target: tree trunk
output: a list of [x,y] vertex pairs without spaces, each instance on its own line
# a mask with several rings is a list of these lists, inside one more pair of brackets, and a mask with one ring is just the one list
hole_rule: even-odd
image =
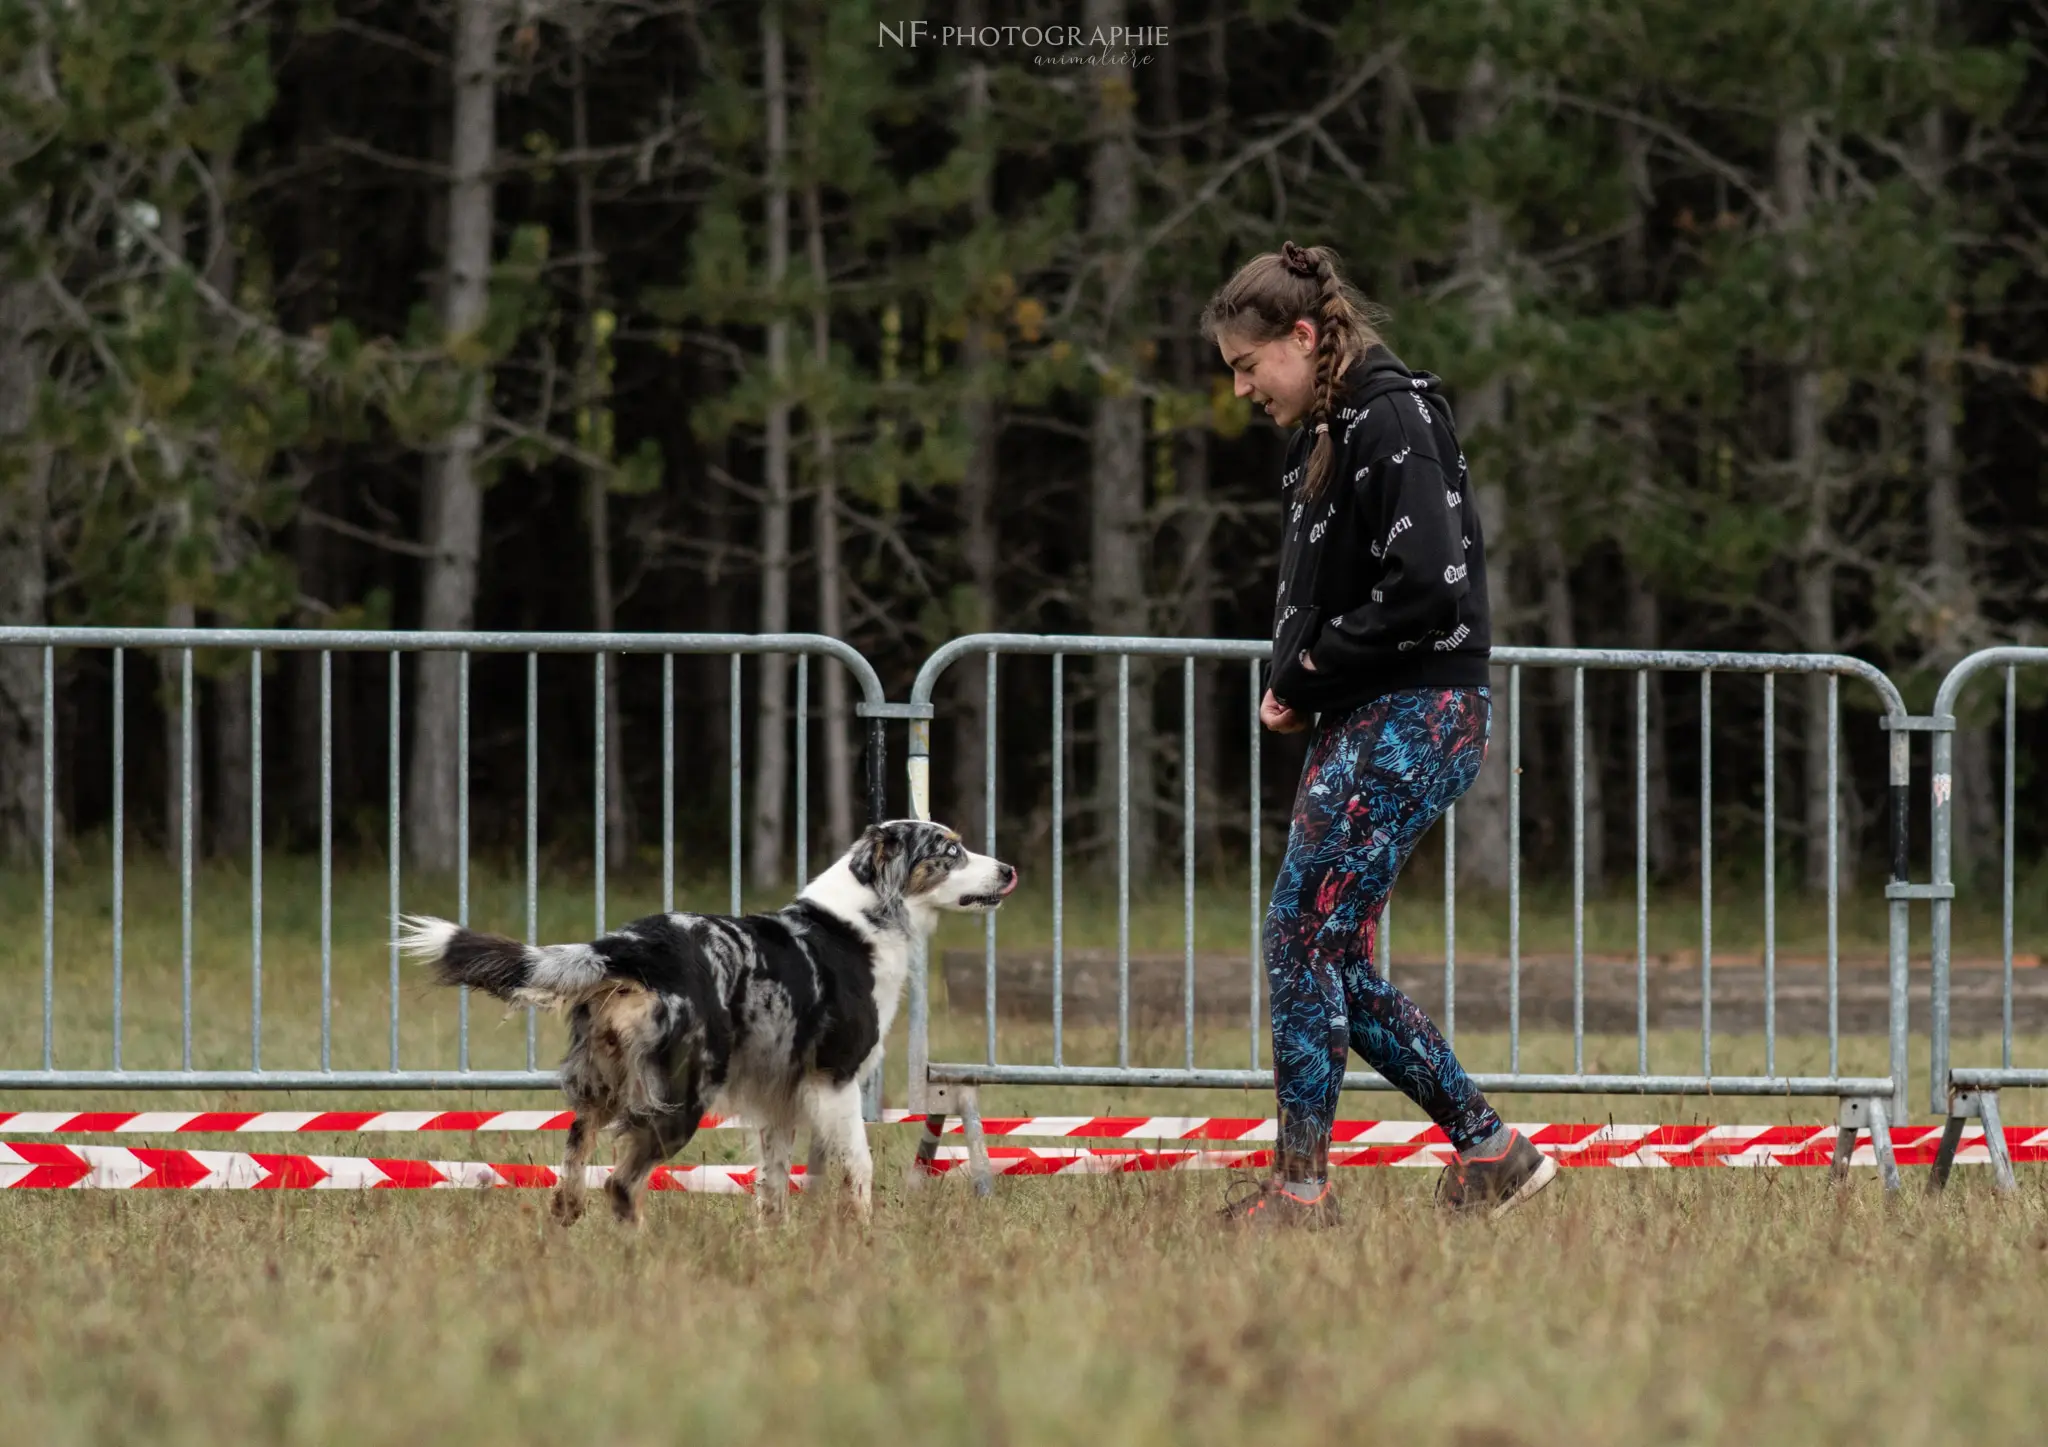
[[[186,755],[187,705],[184,676],[184,650],[172,648],[152,651],[159,677],[159,702],[164,744],[165,828],[164,843],[168,860],[175,866],[182,860],[185,836],[189,828],[195,852],[206,847],[198,822],[205,818],[202,762],[204,741],[199,732],[199,678],[194,674],[189,702],[192,744],[188,766]],[[165,245],[181,264],[188,252],[185,218],[175,206],[163,214],[161,232]],[[163,626],[172,629],[193,629],[197,621],[193,600],[173,594],[166,603]],[[177,541],[189,536],[192,530],[192,504],[189,492],[171,502],[171,528]],[[193,484],[183,475],[187,457],[181,445],[165,442],[166,470],[185,489]],[[183,158],[169,154],[159,163],[159,184],[163,195],[173,194],[176,172]],[[165,555],[177,547],[173,540]]]
[[[1977,645],[1983,633],[1982,607],[1973,566],[1974,539],[1962,506],[1955,428],[1961,406],[1953,372],[1960,327],[1960,310],[1953,301],[1941,329],[1929,338],[1922,352],[1922,420],[1923,464],[1928,485],[1926,520],[1928,536],[1931,593],[1936,607],[1932,661],[1945,672]],[[1994,746],[2002,759],[2002,723],[1996,745],[1987,726],[1960,725],[1953,736],[1953,863],[1960,878],[1996,858],[2002,845],[2000,806],[1994,789]],[[1945,188],[1949,162],[1945,121],[1939,109],[1933,109],[1923,120],[1923,161],[1932,185]]]
[[[1211,547],[1217,524],[1209,455],[1210,429],[1205,418],[1175,430],[1168,442],[1167,460],[1178,505],[1179,595],[1173,601],[1182,637],[1212,638],[1216,631],[1216,582]],[[1223,668],[1205,662],[1195,668],[1193,708],[1182,728],[1192,729],[1198,852],[1210,860],[1220,857],[1223,783],[1221,726],[1226,718],[1234,725],[1241,718],[1236,709],[1222,712]],[[1186,395],[1203,391],[1214,372],[1215,356],[1195,326],[1203,299],[1189,286],[1188,272],[1179,271],[1172,293],[1172,318],[1178,334],[1170,351],[1174,388]],[[1170,45],[1161,53],[1161,121],[1167,135],[1182,134],[1181,75],[1176,53]],[[1224,142],[1221,109],[1211,111],[1200,132],[1181,144],[1189,169],[1221,162]],[[1204,87],[1214,97],[1227,89],[1226,26],[1212,25]],[[1154,20],[1170,34],[1176,23],[1174,0],[1154,0]]]
[[[1460,424],[1467,439],[1480,435],[1495,439],[1493,458],[1479,457],[1471,468],[1472,490],[1485,533],[1489,595],[1496,643],[1504,643],[1507,624],[1512,620],[1512,550],[1508,533],[1506,488],[1500,474],[1506,459],[1497,442],[1507,419],[1507,380],[1489,363],[1486,377],[1460,391]],[[1509,785],[1506,691],[1494,690],[1495,725],[1487,763],[1457,809],[1457,863],[1460,882],[1500,892],[1508,888],[1510,872],[1508,817]],[[1475,336],[1483,348],[1512,308],[1503,256],[1505,244],[1501,215],[1487,199],[1475,198],[1468,208],[1460,263],[1474,289],[1471,308]],[[1494,125],[1500,101],[1496,70],[1490,54],[1482,53],[1470,67],[1460,98],[1457,121],[1459,134],[1474,137]]]
[[[1645,730],[1648,867],[1653,878],[1667,878],[1677,867],[1675,820],[1668,755],[1665,694],[1660,673],[1651,670],[1647,675],[1647,725]],[[1638,573],[1628,579],[1626,647],[1648,650],[1662,648],[1661,608],[1655,589],[1648,578]],[[1627,755],[1633,772],[1636,746],[1636,703],[1632,678],[1626,710],[1629,718]]]
[[[1574,649],[1577,645],[1569,562],[1564,550],[1555,507],[1541,507],[1531,510],[1536,559],[1542,578],[1545,642],[1550,648]],[[1605,752],[1594,724],[1590,686],[1584,715],[1583,794],[1584,822],[1584,873],[1589,894],[1600,894],[1605,882],[1605,820],[1601,765]],[[1558,718],[1560,776],[1564,780],[1565,838],[1570,838],[1574,755],[1574,670],[1560,668],[1547,670]]]
[[[815,484],[813,539],[817,557],[817,606],[819,631],[833,638],[845,637],[843,563],[833,417],[821,401],[810,408]],[[854,835],[852,721],[845,668],[832,660],[821,661],[827,838],[823,855],[829,859],[850,846]],[[807,255],[813,275],[812,346],[816,374],[822,383],[831,369],[829,279],[818,182],[814,179],[807,184],[804,197]],[[811,105],[823,105],[813,79]]]
[[[213,684],[212,735],[214,746],[210,847],[213,854],[233,858],[246,857],[252,841],[253,742],[252,693],[247,661],[239,658]],[[237,288],[238,257],[228,219],[228,206],[235,180],[232,151],[223,148],[210,157],[211,184],[205,278],[220,295],[233,297]],[[245,542],[234,520],[225,520],[219,543],[219,565],[224,574],[242,566]],[[233,618],[215,621],[248,626],[267,625],[272,619]]]
[[[765,421],[764,502],[761,524],[761,586],[759,628],[762,633],[783,633],[789,628],[791,523],[790,475],[791,407],[788,397],[789,321],[781,314],[788,264],[787,100],[781,7],[772,1],[761,10],[766,111],[767,286],[772,317],[767,329],[767,358],[771,393]],[[761,886],[784,878],[789,764],[788,663],[786,656],[769,654],[760,658],[760,690],[754,756],[750,875]]]
[[[442,327],[449,343],[476,333],[486,318],[494,216],[491,170],[495,145],[495,86],[500,19],[499,0],[453,0],[453,92]],[[462,414],[429,462],[422,536],[431,553],[425,565],[421,626],[427,630],[466,631],[473,626],[482,527],[482,491],[475,464],[483,441],[489,375],[474,377]],[[428,871],[451,872],[458,866],[458,787],[469,762],[459,756],[459,661],[454,654],[422,654],[414,703],[413,755],[406,803],[414,861]]]
[[[317,836],[320,798],[320,655],[312,651],[294,651],[283,655],[283,666],[289,669],[291,768],[288,784],[290,807],[284,819],[279,847],[299,847]],[[292,537],[293,564],[300,595],[315,605],[325,604],[330,586],[331,535],[306,515],[313,510],[327,510],[335,487],[316,470],[307,480]],[[325,621],[320,610],[309,608],[301,616],[301,626],[318,627]]]
[[[1802,513],[1795,615],[1802,651],[1831,654],[1839,648],[1834,607],[1832,490],[1826,453],[1824,383],[1821,368],[1809,345],[1793,358],[1789,377],[1790,491]],[[1827,675],[1811,675],[1806,682],[1802,731],[1804,790],[1805,880],[1808,889],[1819,893],[1828,887],[1829,810],[1832,796],[1826,764],[1830,741]],[[1780,121],[1775,144],[1775,186],[1789,250],[1795,314],[1809,310],[1800,293],[1811,270],[1800,249],[1808,242],[1802,234],[1811,212],[1812,187],[1809,116],[1801,115]],[[1842,877],[1847,875],[1847,850],[1841,851]]]
[[[174,866],[181,860],[189,807],[195,853],[206,845],[197,823],[205,817],[200,721],[198,709],[200,681],[195,672],[192,701],[192,746],[188,781],[186,764],[183,665],[184,649],[161,648],[150,651],[158,672],[160,713],[164,748],[164,844],[167,858]],[[162,626],[173,629],[190,629],[197,623],[193,603],[177,599],[167,606]]]
[[[961,355],[967,394],[962,409],[966,438],[966,457],[957,495],[961,550],[966,573],[968,614],[954,620],[963,632],[987,631],[995,625],[997,554],[994,505],[998,474],[997,450],[1001,421],[994,380],[1002,343],[999,332],[978,315],[970,317]],[[956,825],[971,842],[985,841],[989,824],[984,806],[986,768],[984,743],[991,721],[986,704],[986,666],[964,660],[947,672],[953,719],[952,788]],[[968,67],[965,130],[970,146],[987,146],[991,99],[989,67],[976,60]],[[983,166],[972,199],[973,224],[982,228],[993,221],[992,165],[979,156]],[[986,11],[982,0],[962,0],[958,23],[965,32],[980,28]]]
[[[1379,163],[1382,175],[1397,176],[1405,152],[1409,119],[1415,103],[1409,71],[1398,54],[1384,61],[1378,86]],[[1376,282],[1385,296],[1398,297],[1410,294],[1413,278],[1413,263],[1403,247],[1383,247]],[[1378,9],[1384,33],[1395,34],[1402,19],[1394,0],[1379,0]]]
[[[610,387],[603,360],[605,318],[601,316],[594,216],[594,166],[579,163],[574,178],[577,244],[578,293],[581,328],[578,365],[578,432],[585,451],[610,460]],[[616,657],[604,656],[605,833],[608,859],[625,860],[633,844],[631,801],[626,786]],[[586,469],[584,490],[593,629],[601,634],[617,631],[609,523],[610,467],[594,461]],[[588,95],[581,35],[572,42],[572,144],[579,155],[589,154]]]
[[[1143,401],[1134,389],[1134,374],[1102,377],[1090,431],[1090,548],[1089,615],[1097,634],[1144,635],[1151,629],[1147,592]],[[1102,272],[1106,308],[1100,320],[1102,351],[1117,366],[1135,374],[1136,358],[1127,333],[1130,284],[1136,259],[1130,252],[1136,209],[1135,92],[1129,74],[1105,67],[1095,79],[1088,229],[1091,242],[1107,260]],[[1131,660],[1126,764],[1130,807],[1128,843],[1131,881],[1144,882],[1152,873],[1155,783],[1151,673],[1139,660]],[[1096,671],[1096,811],[1104,841],[1112,840],[1119,803],[1119,659],[1105,656]],[[1125,0],[1087,0],[1083,25],[1092,32],[1126,27]]]
[[[42,311],[33,282],[0,279],[0,623],[33,627],[47,624],[47,530],[52,455],[29,436],[37,387],[44,374],[45,352],[39,333]],[[0,861],[22,862],[39,856],[43,826],[42,781],[43,711],[42,650],[0,647]],[[40,232],[41,218],[28,214],[24,234]]]
[[[1643,740],[1648,869],[1653,878],[1667,878],[1676,867],[1675,824],[1665,728],[1665,675],[1653,670],[1644,678],[1647,717]],[[1647,212],[1654,199],[1648,164],[1648,137],[1639,127],[1625,125],[1621,151],[1632,203],[1621,248],[1624,298],[1630,306],[1646,305],[1650,299]],[[1629,405],[1622,424],[1629,443],[1628,496],[1642,526],[1653,523],[1658,453],[1647,401],[1639,398]],[[1645,568],[1632,566],[1627,581],[1626,647],[1653,651],[1663,646],[1660,602],[1654,580]],[[1636,747],[1636,703],[1632,687],[1627,706],[1629,747],[1625,750],[1633,771]]]
[[252,842],[252,779],[253,741],[252,696],[247,659],[238,657],[228,671],[215,681],[213,689],[213,719],[214,755],[211,841],[213,854],[230,859],[246,858]]
[[[1000,341],[982,321],[971,321],[963,346],[962,364],[967,373],[969,394],[962,408],[968,448],[957,497],[961,548],[966,568],[969,612],[955,621],[963,632],[987,631],[993,626],[997,564],[994,506],[1000,421],[993,380]],[[948,671],[955,725],[952,775],[957,826],[970,841],[984,841],[988,825],[984,805],[986,767],[984,741],[991,722],[987,708],[985,664],[964,660]]]

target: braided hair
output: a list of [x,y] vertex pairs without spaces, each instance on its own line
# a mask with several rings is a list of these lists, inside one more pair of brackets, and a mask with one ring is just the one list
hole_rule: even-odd
[[1289,335],[1297,321],[1308,320],[1316,330],[1315,391],[1310,417],[1316,436],[1304,476],[1304,497],[1312,500],[1324,490],[1334,465],[1335,446],[1328,432],[1339,385],[1348,365],[1381,340],[1376,324],[1380,314],[1344,278],[1336,251],[1322,246],[1303,248],[1288,240],[1278,252],[1263,253],[1241,267],[1204,307],[1201,322],[1204,337],[1212,342],[1227,329],[1258,345]]

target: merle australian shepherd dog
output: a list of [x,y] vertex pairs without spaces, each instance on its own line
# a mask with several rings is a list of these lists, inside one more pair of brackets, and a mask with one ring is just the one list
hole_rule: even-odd
[[741,917],[678,913],[647,916],[588,943],[530,946],[433,918],[410,916],[401,921],[401,943],[445,984],[471,986],[512,1004],[562,1008],[568,1012],[570,1040],[560,1077],[574,1116],[553,1211],[565,1226],[582,1215],[586,1164],[599,1130],[612,1125],[625,1137],[619,1160],[605,1187],[618,1220],[638,1225],[649,1174],[690,1141],[706,1111],[744,1115],[758,1129],[762,1162],[756,1205],[777,1214],[785,1199],[798,1125],[809,1127],[830,1165],[845,1175],[855,1213],[864,1221],[870,1209],[872,1166],[862,1120],[859,1082],[875,1061],[891,1023],[916,945],[930,938],[941,911],[991,911],[1017,886],[1013,866],[966,850],[956,832],[931,822],[895,821],[873,826],[790,905],[774,913]]

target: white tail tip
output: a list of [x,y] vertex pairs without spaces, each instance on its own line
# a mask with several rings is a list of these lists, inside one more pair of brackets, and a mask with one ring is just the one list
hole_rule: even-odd
[[428,963],[437,962],[442,958],[460,927],[451,921],[429,916],[404,915],[399,918],[395,941],[405,954],[417,961]]

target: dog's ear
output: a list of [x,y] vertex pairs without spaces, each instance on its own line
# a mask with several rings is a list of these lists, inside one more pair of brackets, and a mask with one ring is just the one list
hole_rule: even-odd
[[888,857],[890,846],[888,833],[880,826],[868,826],[850,852],[849,867],[855,879],[865,887],[875,888],[883,873]]

